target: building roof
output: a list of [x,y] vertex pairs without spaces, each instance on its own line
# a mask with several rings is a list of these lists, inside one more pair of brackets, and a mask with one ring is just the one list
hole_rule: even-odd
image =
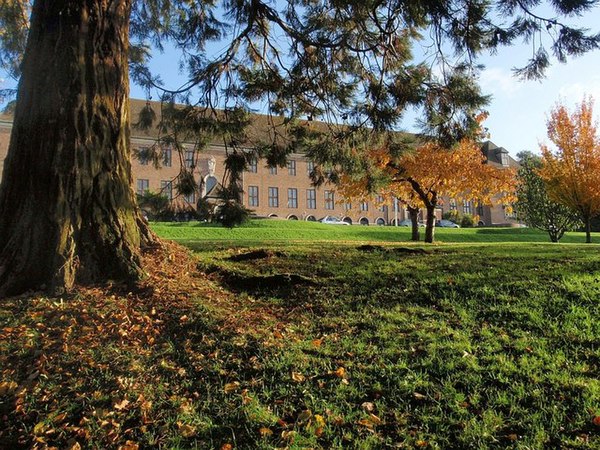
[[483,142],[481,147],[485,157],[487,158],[488,163],[497,166],[503,166],[501,156],[503,153],[508,155],[508,166],[518,168],[519,166],[518,162],[510,156],[505,148],[498,146],[489,140]]

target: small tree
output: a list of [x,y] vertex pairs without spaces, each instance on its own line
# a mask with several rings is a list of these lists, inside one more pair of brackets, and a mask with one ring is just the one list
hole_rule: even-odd
[[542,166],[539,173],[544,182],[549,196],[552,200],[565,206],[576,212],[585,225],[586,235],[586,244],[591,242],[591,219],[600,213],[600,139],[597,132],[597,127],[593,120],[593,102],[592,98],[586,98],[571,114],[564,105],[558,104],[551,112],[547,125],[549,139],[554,143],[557,149],[553,151],[546,145],[541,145],[542,155]]
[[412,152],[402,155],[397,162],[390,161],[388,165],[394,171],[393,182],[410,186],[417,195],[427,211],[425,241],[430,243],[434,241],[435,219],[435,209],[438,205],[442,196],[448,196],[459,200],[476,201],[482,204],[491,204],[495,202],[510,204],[514,199],[514,172],[510,169],[499,169],[487,164],[478,144],[471,139],[465,138],[450,149],[444,148],[439,143],[429,142],[420,146]]
[[510,169],[500,169],[487,164],[479,145],[471,139],[465,138],[451,148],[444,148],[442,143],[430,142],[418,145],[415,149],[395,154],[393,145],[382,144],[367,151],[365,156],[372,164],[367,172],[362,172],[353,178],[349,175],[343,176],[340,181],[340,187],[344,197],[355,198],[376,192],[389,198],[396,197],[408,206],[413,224],[413,241],[418,233],[416,226],[416,217],[420,208],[425,208],[427,212],[425,236],[425,242],[432,243],[434,239],[435,223],[435,209],[440,203],[442,197],[447,196],[460,200],[472,200],[489,205],[495,202],[509,204],[514,201],[514,190],[515,172]]
[[552,201],[546,190],[545,184],[538,172],[542,166],[542,161],[540,157],[526,152],[520,156],[521,167],[518,172],[517,201],[516,208],[519,216],[527,225],[548,232],[551,242],[559,242],[566,231],[573,229],[581,224],[578,215],[571,209],[559,203]]

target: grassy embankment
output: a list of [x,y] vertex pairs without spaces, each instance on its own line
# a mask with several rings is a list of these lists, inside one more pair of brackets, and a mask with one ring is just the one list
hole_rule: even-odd
[[[270,221],[262,241],[252,239],[252,229],[224,230],[178,225],[155,225],[158,234],[178,237],[196,249],[202,276],[186,266],[173,275],[167,269],[181,262],[180,253],[167,257],[163,270],[171,281],[153,287],[152,301],[139,293],[84,292],[65,302],[44,298],[11,300],[0,305],[0,365],[4,384],[0,413],[7,417],[0,443],[9,431],[14,443],[64,446],[144,448],[160,445],[164,448],[523,448],[600,448],[600,248],[596,245],[560,245],[520,242],[418,246],[395,243],[360,248],[360,243],[398,235],[387,228],[333,227],[311,224],[300,243],[301,224]],[[497,240],[496,230],[440,230],[440,240],[467,241],[468,235]],[[497,230],[512,240],[545,238],[531,230]],[[258,248],[267,250],[251,259],[238,257]],[[341,232],[343,244],[330,236]],[[233,243],[231,233],[241,233]]]
[[[369,242],[402,242],[410,240],[410,231],[408,227],[351,226],[333,225],[302,221],[268,220],[253,220],[243,226],[231,229],[227,229],[217,225],[194,222],[184,223],[155,223],[152,228],[164,238],[172,239],[184,244],[194,244],[210,242],[230,242],[236,245],[271,242],[275,243],[328,241]],[[510,242],[549,243],[548,234],[529,228],[477,228],[463,229],[435,228],[437,242],[458,243],[503,243]],[[560,243],[585,243],[584,233],[566,233]],[[422,239],[425,230],[421,228]]]

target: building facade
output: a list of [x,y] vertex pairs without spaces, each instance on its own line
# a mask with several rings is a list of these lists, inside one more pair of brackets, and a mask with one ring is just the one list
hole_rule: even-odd
[[[371,201],[345,201],[330,183],[317,188],[311,184],[310,173],[315,166],[304,154],[290,154],[286,167],[269,167],[264,160],[253,160],[242,177],[243,204],[257,216],[297,220],[317,221],[327,216],[335,217],[350,224],[371,225],[392,225],[408,219],[408,214],[401,203],[375,198]],[[142,131],[134,127],[131,134],[132,152],[133,189],[139,194],[149,191],[165,195],[179,208],[194,208],[198,200],[214,194],[214,189],[225,182],[225,166],[226,150],[223,144],[213,142],[201,153],[194,152],[192,144],[181,152],[166,148],[161,148],[161,159],[158,165],[145,156],[146,150],[156,145],[156,135],[152,130]],[[516,222],[515,218],[505,213],[501,206],[489,207],[477,207],[471,201],[458,204],[447,197],[436,211],[436,216],[439,220],[445,211],[456,210],[464,214],[479,215],[479,225],[508,225]],[[487,141],[482,148],[490,164],[507,167],[515,166],[516,162],[509,156],[507,151]],[[187,196],[177,195],[176,183],[182,165],[194,174],[194,178],[199,181],[197,191]],[[0,178],[7,152],[12,124],[12,117],[4,114],[0,119]],[[139,100],[131,100],[132,118],[147,103]],[[421,211],[421,220],[425,219],[425,212]]]

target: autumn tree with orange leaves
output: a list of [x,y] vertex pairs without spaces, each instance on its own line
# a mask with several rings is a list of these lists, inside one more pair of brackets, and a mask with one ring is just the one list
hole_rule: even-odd
[[597,126],[593,118],[593,98],[587,97],[571,114],[564,105],[559,103],[551,112],[547,124],[548,136],[557,149],[553,151],[546,145],[540,145],[543,157],[543,165],[539,173],[545,183],[548,194],[551,199],[576,211],[585,225],[587,243],[591,243],[591,219],[600,214],[600,138],[597,132]]
[[[406,204],[414,207],[424,207],[427,211],[425,237],[425,242],[432,243],[434,239],[435,227],[435,209],[440,203],[442,197],[447,196],[458,200],[475,201],[484,204],[491,205],[496,202],[508,205],[515,201],[515,173],[513,169],[497,168],[488,164],[478,143],[466,137],[450,148],[444,148],[441,143],[427,142],[419,145],[412,151],[406,152],[394,158],[384,146],[370,151],[370,156],[386,175],[387,182],[385,187],[380,190],[385,196],[398,198]],[[352,180],[347,178],[341,183],[343,196],[352,197],[361,192],[368,192],[366,179]],[[343,186],[348,183],[349,188]]]

